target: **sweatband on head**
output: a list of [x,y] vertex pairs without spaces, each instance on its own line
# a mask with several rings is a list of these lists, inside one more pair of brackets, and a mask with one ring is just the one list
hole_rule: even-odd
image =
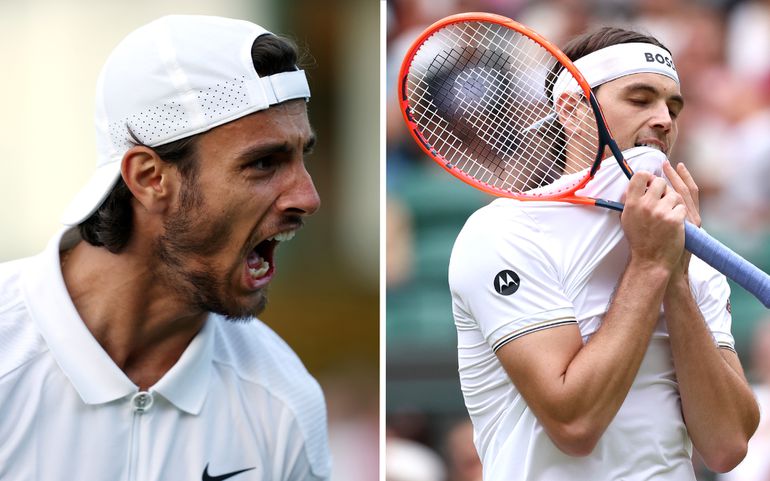
[[[641,73],[654,73],[664,75],[679,83],[678,75],[671,54],[661,47],[648,43],[624,43],[606,47],[591,53],[576,60],[574,64],[592,88],[624,76]],[[565,92],[573,93],[581,90],[571,73],[567,69],[563,69],[556,80],[553,90],[553,100],[557,99]]]

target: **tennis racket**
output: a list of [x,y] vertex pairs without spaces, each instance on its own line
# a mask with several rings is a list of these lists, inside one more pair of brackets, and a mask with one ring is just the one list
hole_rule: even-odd
[[[401,67],[399,78],[399,100],[402,113],[412,135],[423,151],[448,172],[474,187],[494,195],[528,201],[559,201],[623,211],[623,203],[576,195],[596,174],[609,150],[626,176],[634,175],[607,127],[600,107],[589,85],[570,59],[554,45],[529,28],[503,16],[483,13],[466,13],[447,17],[430,26],[411,46]],[[752,293],[766,307],[770,307],[770,276],[692,224],[685,224],[685,248]],[[551,96],[558,76],[565,68],[578,87],[552,101]]]

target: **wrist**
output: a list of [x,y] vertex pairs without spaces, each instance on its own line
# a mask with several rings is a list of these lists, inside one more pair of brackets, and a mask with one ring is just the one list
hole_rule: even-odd
[[667,284],[674,271],[673,266],[661,261],[649,259],[631,255],[626,270],[640,273],[644,278],[650,281],[659,281]]
[[674,273],[669,280],[666,292],[668,296],[669,295],[674,294],[678,295],[691,293],[690,287],[689,278],[686,272],[680,272],[678,273]]

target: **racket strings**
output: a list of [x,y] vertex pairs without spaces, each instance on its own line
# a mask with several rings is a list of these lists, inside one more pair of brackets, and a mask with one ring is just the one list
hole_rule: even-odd
[[582,93],[569,94],[558,116],[545,92],[546,78],[556,60],[549,51],[524,35],[506,27],[487,22],[463,22],[442,28],[424,41],[412,60],[407,77],[408,102],[412,116],[426,142],[448,165],[485,184],[516,194],[549,185],[566,176],[578,178],[569,185],[560,185],[561,190],[566,190],[583,178],[573,175],[587,170],[593,163],[597,152],[598,142],[593,114]]

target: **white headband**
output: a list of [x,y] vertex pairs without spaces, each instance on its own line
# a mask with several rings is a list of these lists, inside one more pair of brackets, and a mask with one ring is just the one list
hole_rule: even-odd
[[[624,76],[639,73],[657,73],[668,77],[679,83],[678,77],[671,54],[664,49],[649,43],[626,43],[614,45],[598,50],[576,60],[574,64],[592,88]],[[565,92],[578,92],[580,89],[569,71],[565,68],[555,82],[553,90],[553,100],[557,99]]]

